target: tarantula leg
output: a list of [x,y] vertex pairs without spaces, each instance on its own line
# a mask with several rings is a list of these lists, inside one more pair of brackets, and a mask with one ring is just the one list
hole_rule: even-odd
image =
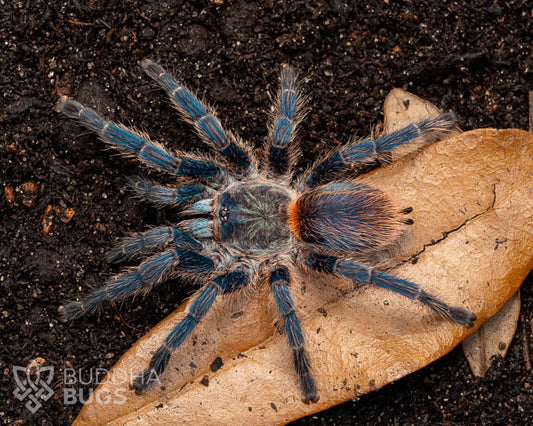
[[155,256],[142,263],[137,269],[129,273],[120,275],[104,286],[87,296],[80,302],[72,302],[60,308],[60,313],[63,320],[68,321],[77,319],[84,315],[93,313],[108,302],[121,300],[129,296],[142,292],[146,293],[150,291],[153,286],[165,280],[173,272],[182,272],[196,274],[209,274],[214,272],[217,268],[215,261],[211,258],[189,250],[172,249]]
[[306,264],[312,268],[322,272],[344,275],[357,283],[364,284],[372,284],[395,292],[414,300],[420,301],[445,318],[464,326],[468,328],[472,327],[476,318],[475,314],[459,307],[454,307],[449,305],[423,290],[419,285],[372,269],[364,266],[340,259],[336,257],[314,253],[311,253],[306,256]]
[[142,66],[147,75],[157,82],[168,94],[173,104],[186,121],[192,124],[203,139],[235,166],[234,172],[239,176],[244,176],[249,175],[253,168],[249,155],[242,147],[237,144],[234,136],[229,132],[225,132],[222,127],[220,122],[213,112],[193,95],[186,87],[176,81],[174,77],[158,64],[148,59],[143,61]]
[[436,117],[416,123],[412,123],[401,129],[373,140],[359,142],[352,146],[342,148],[330,155],[311,169],[301,184],[301,189],[308,189],[313,188],[333,179],[338,176],[340,172],[347,170],[351,167],[359,168],[364,165],[370,164],[377,159],[382,158],[396,148],[422,137],[427,138],[429,143],[444,135],[455,126],[455,117],[453,113],[445,113]]
[[202,244],[198,241],[190,236],[182,229],[170,227],[163,227],[161,228],[155,228],[136,236],[124,239],[120,244],[114,247],[106,253],[106,258],[109,263],[118,263],[133,257],[144,251],[151,250],[163,246],[168,243],[172,243],[175,246],[182,249],[198,252],[202,251]]
[[202,288],[190,306],[187,314],[167,337],[151,359],[148,368],[142,371],[133,381],[133,387],[137,392],[141,392],[148,388],[153,382],[158,381],[158,377],[165,369],[170,359],[171,354],[179,347],[200,321],[208,312],[218,295],[230,293],[240,289],[248,285],[252,279],[253,273],[250,267],[244,264],[236,265],[234,270],[226,274],[221,275],[214,279]]
[[213,237],[213,220],[203,218],[199,219],[186,220],[180,223],[180,227],[182,228],[189,234],[195,238],[209,238]]
[[169,187],[156,184],[150,181],[137,177],[129,179],[129,186],[141,197],[158,205],[169,205],[174,206],[203,199],[213,195],[214,191],[210,188],[204,185],[198,184],[186,185]]
[[290,347],[293,351],[295,368],[299,377],[300,385],[305,402],[317,402],[319,398],[318,395],[315,382],[311,373],[308,359],[305,352],[304,339],[295,310],[293,302],[289,291],[290,277],[289,270],[283,266],[272,271],[270,278],[270,284],[279,312],[283,318],[286,332]]
[[213,208],[214,208],[213,204],[214,200],[213,198],[205,198],[190,205],[182,214],[186,215],[205,214],[213,212]]
[[58,110],[70,118],[78,119],[83,126],[96,133],[104,141],[123,153],[134,155],[148,166],[156,168],[178,176],[199,178],[218,186],[222,185],[226,180],[225,172],[217,165],[205,160],[186,157],[177,158],[166,150],[162,145],[149,140],[148,136],[144,135],[133,129],[107,121],[90,108],[86,107],[75,101],[62,97],[57,106]]
[[301,120],[302,99],[300,99],[297,89],[296,80],[297,76],[295,70],[291,67],[287,65],[282,68],[280,83],[280,89],[278,93],[277,100],[276,110],[273,117],[273,124],[270,126],[269,133],[270,144],[267,149],[269,173],[274,176],[284,175],[291,171],[292,159],[290,144],[295,137],[297,126]]

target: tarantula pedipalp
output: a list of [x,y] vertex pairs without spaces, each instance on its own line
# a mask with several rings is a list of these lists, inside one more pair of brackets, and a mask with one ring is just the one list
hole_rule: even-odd
[[291,348],[304,402],[318,401],[318,393],[304,344],[304,339],[291,296],[291,279],[296,269],[309,268],[321,273],[346,276],[358,284],[373,284],[422,302],[442,316],[469,328],[476,319],[475,314],[458,307],[452,307],[425,291],[419,285],[351,261],[358,255],[379,251],[393,244],[412,221],[408,216],[412,209],[399,207],[390,196],[372,187],[345,177],[348,172],[381,159],[388,159],[396,149],[417,142],[431,143],[454,127],[453,114],[448,113],[407,126],[395,132],[341,147],[318,162],[294,184],[292,172],[299,150],[294,141],[301,115],[303,102],[298,90],[295,71],[289,66],[282,67],[280,88],[262,164],[247,145],[230,132],[225,131],[211,109],[203,104],[159,65],[147,59],[142,65],[146,73],[164,88],[181,116],[193,125],[201,138],[217,152],[216,159],[181,152],[171,153],[139,132],[107,121],[92,110],[72,100],[61,98],[57,109],[98,134],[104,141],[125,154],[134,156],[149,166],[168,172],[178,178],[176,186],[161,186],[142,179],[132,179],[131,186],[136,193],[155,203],[183,208],[184,220],[171,227],[156,228],[126,240],[109,252],[108,260],[116,263],[148,250],[165,249],[144,262],[134,271],[120,275],[79,302],[72,302],[60,308],[62,319],[72,320],[97,310],[105,303],[148,291],[155,285],[173,276],[189,277],[205,283],[191,303],[187,314],[176,326],[150,360],[148,367],[135,378],[133,386],[139,392],[147,388],[167,367],[170,357],[207,313],[217,297],[236,292],[262,281],[262,276],[269,283]]

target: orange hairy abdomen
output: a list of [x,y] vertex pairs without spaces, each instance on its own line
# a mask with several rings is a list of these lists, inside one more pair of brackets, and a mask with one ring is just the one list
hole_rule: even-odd
[[324,186],[303,194],[289,205],[288,218],[290,229],[297,238],[305,242],[311,243],[333,251],[339,251],[358,252],[377,249],[393,242],[398,238],[406,223],[402,211],[389,196],[377,189],[358,183],[339,183]]

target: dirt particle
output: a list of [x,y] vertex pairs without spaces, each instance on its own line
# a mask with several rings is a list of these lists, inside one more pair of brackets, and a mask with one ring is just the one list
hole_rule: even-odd
[[212,363],[210,367],[211,371],[214,372],[218,371],[223,365],[222,359],[219,357],[217,357]]
[[35,203],[38,193],[39,185],[33,182],[26,182],[21,185],[22,197],[22,204],[28,207],[32,207]]
[[10,185],[6,185],[4,188],[4,196],[7,202],[10,203],[14,202],[15,198],[14,191],[13,187]]
[[53,220],[53,215],[52,213],[53,209],[52,205],[47,205],[45,209],[45,211],[42,217],[41,221],[43,232],[43,234],[48,235],[52,226]]

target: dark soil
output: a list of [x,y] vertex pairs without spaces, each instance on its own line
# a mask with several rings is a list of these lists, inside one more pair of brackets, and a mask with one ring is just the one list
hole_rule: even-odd
[[[188,127],[178,122],[160,90],[141,73],[139,62],[152,57],[175,71],[216,106],[227,125],[258,146],[264,139],[270,92],[277,88],[279,64],[289,62],[302,72],[311,110],[300,133],[305,154],[300,167],[306,167],[317,152],[348,140],[354,133],[362,137],[381,121],[384,96],[394,87],[403,87],[447,110],[455,111],[461,128],[495,127],[528,129],[528,91],[531,87],[532,9],[525,1],[376,1],[358,2],[296,0],[285,4],[269,1],[152,1],[100,0],[80,1],[0,0],[0,176],[4,192],[0,199],[0,264],[1,338],[0,419],[6,424],[68,424],[75,418],[82,404],[64,405],[62,398],[63,380],[57,376],[51,385],[57,393],[33,416],[14,395],[13,365],[25,366],[38,356],[56,368],[110,368],[134,342],[179,305],[192,288],[164,285],[143,300],[105,309],[102,314],[69,325],[58,322],[57,306],[80,296],[118,270],[104,262],[104,251],[120,236],[171,220],[175,213],[133,201],[125,187],[126,177],[138,174],[137,164],[104,150],[101,142],[52,110],[60,94],[71,95],[117,120],[135,123],[166,144],[188,150],[202,147]],[[530,278],[522,290],[522,318],[507,358],[496,362],[485,379],[474,379],[459,349],[422,370],[365,397],[300,421],[295,424],[533,424],[532,372],[526,370],[523,345],[530,345],[533,296]]]

